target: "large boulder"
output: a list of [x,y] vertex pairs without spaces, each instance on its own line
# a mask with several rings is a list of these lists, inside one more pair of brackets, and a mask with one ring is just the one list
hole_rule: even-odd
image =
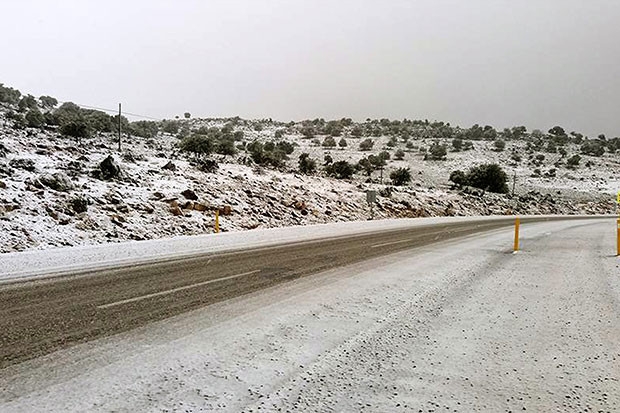
[[6,155],[10,152],[1,142],[0,144],[0,157],[6,157]]
[[181,193],[186,199],[196,201],[194,200],[198,200],[198,198],[197,194],[193,191],[189,189],[187,189],[181,192]]
[[176,171],[177,168],[175,164],[171,161],[169,161],[169,162],[165,164],[162,168],[162,169],[172,171]]
[[68,176],[61,172],[57,172],[52,174],[47,173],[41,175],[38,179],[40,183],[49,188],[53,189],[57,191],[66,192],[73,189],[74,185]]
[[36,168],[35,169],[35,164],[33,160],[29,159],[13,159],[9,161],[9,165],[14,168],[18,169],[22,169],[27,171],[34,172]]
[[112,155],[107,156],[99,165],[98,170],[99,168],[99,178],[105,180],[110,180],[118,177],[121,173],[121,168],[116,162]]

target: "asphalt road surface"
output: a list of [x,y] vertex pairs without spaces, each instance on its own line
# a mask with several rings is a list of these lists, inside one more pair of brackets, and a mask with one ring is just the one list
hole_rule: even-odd
[[482,223],[456,223],[301,243],[229,253],[210,254],[177,261],[173,260],[106,271],[84,272],[37,282],[21,282],[0,286],[0,368],[77,343],[128,330],[144,324],[300,277],[382,255],[455,237],[493,229],[512,224],[512,219],[502,218]]
[[[0,411],[375,411],[619,411],[620,403],[620,263],[615,255],[615,222],[609,219],[534,223],[523,226],[522,251],[511,255],[512,230],[507,228],[450,240],[446,239],[507,224],[499,221],[478,228],[462,225],[366,236],[197,258],[192,262],[169,263],[33,284],[7,286],[2,293],[19,292],[13,302],[25,315],[3,308],[1,335],[25,347],[23,354],[14,343],[6,363],[49,351],[60,336],[68,343],[118,331],[198,306],[196,310],[4,368],[0,373]],[[31,326],[32,346],[14,323]],[[163,268],[182,279],[171,283]],[[37,296],[49,299],[32,311]],[[45,337],[55,342],[47,348]],[[37,338],[37,327],[46,330]],[[301,275],[322,271],[308,278]]]

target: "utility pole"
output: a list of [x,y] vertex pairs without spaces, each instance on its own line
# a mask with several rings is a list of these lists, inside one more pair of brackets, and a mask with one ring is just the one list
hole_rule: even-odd
[[119,107],[118,124],[118,150],[120,153],[121,149],[122,140],[121,137],[121,103],[119,103]]

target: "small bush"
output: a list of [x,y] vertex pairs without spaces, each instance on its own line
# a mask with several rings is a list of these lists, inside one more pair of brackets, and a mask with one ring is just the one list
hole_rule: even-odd
[[213,140],[209,136],[197,134],[193,134],[189,136],[182,139],[179,146],[182,151],[191,153],[198,158],[207,156],[213,152],[214,148],[214,144]]
[[425,159],[436,160],[445,160],[447,153],[447,151],[445,145],[437,144],[439,143],[435,143],[430,146],[430,147],[426,156],[425,154]]
[[469,171],[466,177],[467,185],[497,193],[508,193],[507,180],[507,175],[499,165],[495,164],[484,164],[473,168]]
[[574,155],[567,159],[566,164],[568,168],[573,169],[574,169],[579,166],[579,164],[581,160],[581,156],[577,154]]
[[368,138],[359,143],[359,149],[362,151],[369,151],[373,148],[374,144],[374,142],[373,140]]
[[394,158],[396,160],[403,160],[405,153],[402,149],[398,149],[395,153]]
[[460,138],[454,138],[452,141],[453,150],[456,152],[458,152],[462,150],[463,148],[463,140]]
[[228,155],[233,156],[237,153],[237,149],[235,146],[234,140],[231,138],[221,138],[217,143],[215,147],[215,152],[222,155]]
[[302,153],[299,157],[298,166],[299,164],[299,170],[301,173],[308,174],[313,174],[316,170],[316,161],[310,158],[308,153]]
[[322,146],[325,147],[331,148],[336,146],[336,142],[334,138],[332,136],[329,136],[325,137],[322,143]]
[[345,138],[341,138],[341,139],[338,143],[339,147],[344,148],[348,146],[347,142]]
[[84,121],[80,120],[73,120],[61,126],[60,131],[63,135],[75,138],[79,144],[83,138],[88,138],[90,135],[90,129],[88,125]]
[[494,145],[495,151],[503,151],[505,148],[506,144],[504,140],[498,139],[494,141]]
[[470,169],[467,174],[459,170],[456,170],[451,173],[449,179],[457,187],[462,187],[467,185],[493,192],[502,193],[508,192],[507,181],[507,175],[498,164],[484,164]]
[[601,141],[586,140],[583,144],[580,149],[582,154],[594,156],[599,157],[605,153],[605,149]]
[[41,128],[45,123],[45,118],[43,114],[36,108],[29,110],[25,116],[25,120],[29,128],[30,127],[37,128]]
[[355,168],[350,164],[346,161],[338,161],[333,163],[326,167],[326,171],[329,176],[332,176],[338,179],[349,179],[355,172]]
[[411,173],[409,168],[398,168],[398,169],[390,173],[390,178],[394,186],[400,186],[405,185],[411,181]]
[[50,96],[41,96],[40,95],[39,100],[44,109],[49,110],[50,110],[54,108],[58,105],[58,100]]
[[464,172],[460,170],[456,170],[452,172],[451,173],[449,177],[449,181],[453,182],[454,186],[458,188],[460,188],[466,185],[467,184],[467,180],[466,176]]

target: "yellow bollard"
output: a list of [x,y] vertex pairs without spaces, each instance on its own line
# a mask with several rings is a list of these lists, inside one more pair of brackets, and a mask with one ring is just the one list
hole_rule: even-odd
[[519,234],[520,218],[516,216],[515,223],[514,243],[514,247],[513,250],[515,252],[519,250]]
[[215,215],[215,232],[218,233],[219,233],[219,210],[216,210]]
[[620,217],[618,218],[617,219],[617,256],[620,256]]

